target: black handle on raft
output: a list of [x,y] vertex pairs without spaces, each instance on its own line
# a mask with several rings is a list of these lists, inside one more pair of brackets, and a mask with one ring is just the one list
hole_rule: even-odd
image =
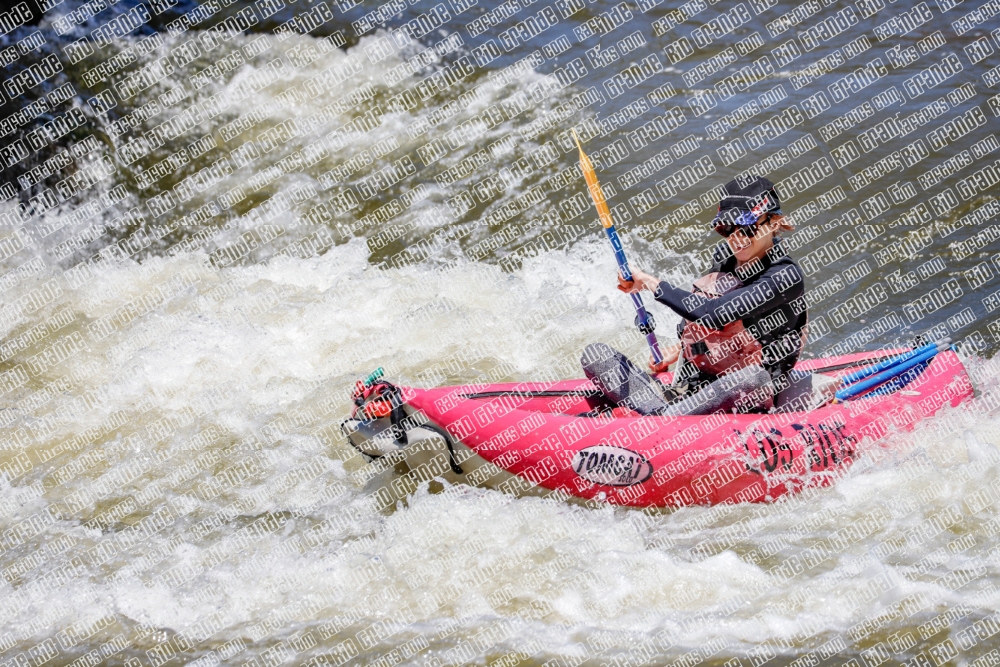
[[450,436],[445,429],[434,424],[430,423],[424,423],[422,427],[439,434],[445,442],[449,452],[449,463],[452,471],[457,474],[464,474],[464,472],[458,464],[454,449],[453,443]]
[[386,393],[392,406],[389,413],[390,425],[391,430],[395,437],[395,442],[399,445],[408,445],[408,440],[406,430],[402,422],[406,418],[406,414],[403,408],[403,400],[398,388],[392,385],[388,385],[392,388]]
[[[408,445],[408,438],[404,422],[407,416],[403,408],[404,400],[398,387],[383,380],[382,384],[387,388],[380,394],[388,398],[392,406],[389,414],[390,428],[395,437],[396,443],[402,446]],[[457,474],[464,474],[463,469],[458,465],[453,442],[446,430],[431,423],[425,423],[420,426],[439,434],[445,442],[448,452],[449,465],[452,471]]]
[[[407,445],[408,441],[406,430],[403,424],[406,414],[403,408],[403,400],[398,388],[392,386],[390,398],[393,406],[390,412],[390,423],[398,444]],[[451,470],[457,474],[464,474],[462,468],[458,465],[453,443],[450,436],[445,429],[431,423],[425,423],[420,426],[437,433],[442,436],[448,450],[448,459]]]

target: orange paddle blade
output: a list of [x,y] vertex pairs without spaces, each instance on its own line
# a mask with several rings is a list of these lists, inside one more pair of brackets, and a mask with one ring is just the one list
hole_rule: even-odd
[[583,150],[575,130],[572,133],[577,146],[579,150],[580,160],[580,165],[584,176],[592,199],[598,212],[601,223],[606,228],[611,228],[614,224],[610,211],[597,178],[596,173],[589,159]]

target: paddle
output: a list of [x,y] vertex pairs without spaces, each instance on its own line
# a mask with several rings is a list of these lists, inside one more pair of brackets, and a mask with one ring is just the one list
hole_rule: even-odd
[[[937,348],[938,343],[932,343],[916,349],[903,353],[849,374],[843,377],[842,381],[845,386],[855,382],[876,373],[887,369],[916,356]],[[941,343],[948,339],[944,339]]]
[[895,357],[898,355],[886,354],[881,354],[857,360],[813,368],[802,372],[815,373],[820,373],[829,372],[854,368],[867,364],[887,360]]
[[[587,183],[588,189],[599,215],[600,220],[612,245],[619,268],[623,278],[627,281],[632,280],[632,275],[610,212],[599,183],[593,166],[583,150],[575,130],[572,133],[579,151],[580,165]],[[663,359],[654,331],[654,322],[645,309],[641,296],[637,293],[631,293],[631,297],[636,313],[636,326],[645,336],[655,363],[660,364]]]
[[946,340],[921,348],[922,352],[909,356],[893,365],[889,368],[867,379],[839,390],[836,394],[836,401],[841,402],[847,400],[883,383],[887,382],[920,364],[929,360],[942,350],[947,349],[950,343]]

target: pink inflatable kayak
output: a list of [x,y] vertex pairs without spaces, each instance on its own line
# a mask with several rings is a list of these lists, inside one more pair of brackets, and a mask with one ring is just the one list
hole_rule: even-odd
[[[948,349],[936,355],[905,387],[889,394],[856,398],[839,404],[830,401],[841,377],[871,361],[878,353],[862,353],[800,362],[795,370],[818,371],[808,378],[805,399],[820,407],[809,411],[669,417],[642,416],[611,406],[587,379],[548,383],[514,383],[422,389],[398,387],[396,413],[361,406],[342,427],[353,445],[373,460],[380,489],[374,490],[388,505],[421,481],[439,476],[451,482],[499,489],[516,494],[551,494],[637,507],[652,507],[768,501],[806,487],[830,484],[850,465],[864,442],[877,440],[893,429],[906,429],[948,405],[955,406],[972,394],[972,386],[957,355]],[[669,382],[668,373],[657,378]]]

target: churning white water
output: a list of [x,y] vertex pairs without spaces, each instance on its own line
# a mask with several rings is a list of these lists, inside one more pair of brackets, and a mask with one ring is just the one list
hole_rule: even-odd
[[[581,377],[579,354],[587,343],[604,340],[642,364],[648,354],[632,323],[629,301],[614,289],[616,264],[594,223],[572,158],[548,159],[558,134],[591,113],[565,105],[579,89],[552,90],[531,67],[489,72],[413,109],[392,109],[386,80],[420,50],[415,44],[375,60],[362,55],[385,35],[377,32],[345,52],[307,36],[243,35],[219,44],[129,104],[145,110],[169,88],[205,117],[123,174],[163,189],[177,185],[154,165],[205,135],[237,138],[196,158],[200,169],[291,118],[317,123],[260,156],[236,153],[234,170],[161,215],[126,218],[155,191],[98,187],[87,202],[44,213],[29,237],[0,239],[24,246],[3,260],[0,337],[0,653],[14,664],[279,664],[403,664],[747,666],[842,664],[870,667],[913,659],[915,665],[965,664],[998,648],[1000,467],[995,362],[967,359],[981,397],[861,449],[864,456],[837,484],[772,504],[655,511],[572,505],[431,481],[398,506],[382,507],[364,489],[366,464],[340,435],[354,381],[381,366],[392,381],[418,386]],[[479,114],[520,94],[522,117],[469,130],[474,136],[435,165],[445,179],[411,175],[369,202],[315,209],[316,200],[336,200],[340,180],[390,165],[394,151],[410,154]],[[645,240],[623,232],[634,265],[684,285],[701,269],[696,253],[667,251],[672,239]],[[468,165],[482,152],[498,165],[528,165],[505,173],[476,220],[457,216],[454,199],[484,178]],[[185,89],[187,78],[239,50],[246,63],[196,91]],[[313,98],[286,93],[338,67],[355,74]],[[288,77],[255,88],[254,79],[277,54],[295,64]],[[529,141],[510,141],[515,130],[560,106],[559,118]],[[131,259],[112,249],[99,261],[76,263],[125,239],[143,249]],[[386,110],[376,125],[353,126],[374,98]],[[653,305],[661,337],[670,340],[678,318]],[[241,90],[248,94],[213,116],[215,95]],[[209,205],[243,187],[245,198],[224,213]],[[706,234],[685,223],[670,229],[693,243]],[[165,37],[150,61],[174,48],[181,37]],[[325,156],[307,160],[321,135],[329,140]],[[130,37],[108,46],[109,51],[136,47]]]
[[[435,656],[444,663],[492,660],[506,654],[607,661],[617,655],[646,656],[655,663],[696,656],[852,655],[880,640],[925,647],[936,609],[962,604],[969,624],[998,609],[995,498],[999,470],[995,417],[963,407],[877,444],[837,485],[776,504],[656,512],[580,507],[463,487],[419,489],[400,510],[379,509],[361,491],[361,460],[339,435],[352,381],[381,363],[393,378],[439,382],[530,379],[536,371],[573,375],[577,352],[588,340],[610,340],[639,356],[640,342],[621,337],[623,310],[612,286],[591,274],[613,272],[611,255],[596,243],[535,256],[513,273],[463,260],[442,269],[419,265],[387,270],[368,266],[366,246],[356,240],[309,260],[282,258],[249,267],[213,268],[202,253],[101,266],[79,287],[67,286],[49,303],[24,318],[14,332],[61,325],[79,345],[69,352],[28,345],[6,376],[4,465],[2,621],[6,651],[15,652],[49,638],[72,646],[70,654],[114,650],[114,660],[172,654],[241,663],[253,656],[332,654]],[[11,302],[57,278],[45,273],[10,290]],[[96,340],[93,324],[114,321],[117,331]]]

